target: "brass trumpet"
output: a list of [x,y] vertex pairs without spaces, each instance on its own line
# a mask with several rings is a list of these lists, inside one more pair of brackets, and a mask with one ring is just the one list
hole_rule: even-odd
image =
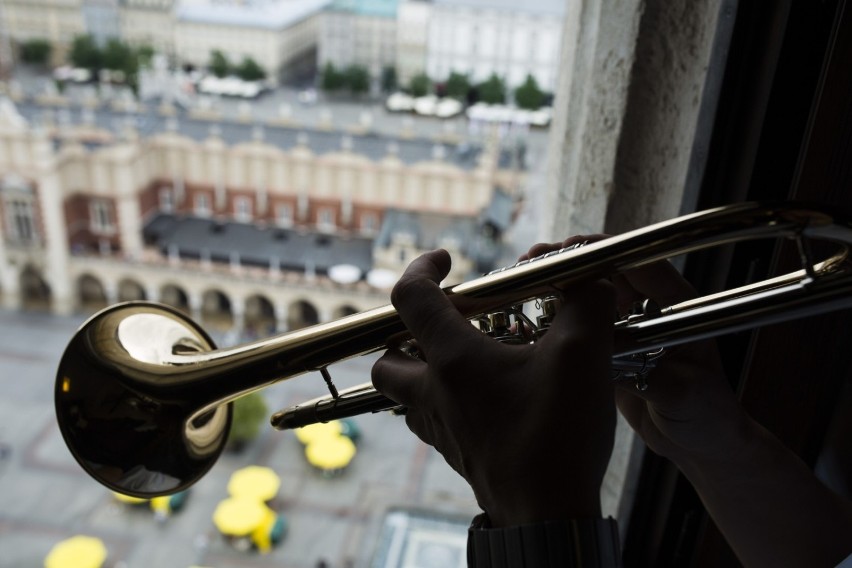
[[[217,350],[207,333],[183,314],[167,306],[141,301],[110,306],[87,320],[71,340],[59,364],[55,389],[56,414],[63,438],[76,459],[91,476],[114,491],[145,498],[186,489],[210,469],[224,448],[231,418],[229,402],[249,392],[310,371],[324,371],[332,363],[404,343],[407,331],[391,305],[231,348]],[[695,213],[503,269],[444,290],[462,314],[470,319],[552,295],[555,285],[605,277],[684,253],[743,240],[765,238],[789,238],[797,241],[803,267],[798,271],[747,286],[634,315],[616,322],[613,367],[626,377],[641,378],[659,350],[673,345],[852,306],[852,266],[847,251],[852,242],[852,221],[836,218],[830,209],[793,203],[744,203]],[[272,420],[276,428],[288,428],[397,406],[366,384],[338,393],[329,382],[331,394],[276,414]],[[811,257],[811,240],[837,244],[834,256],[818,261]],[[521,317],[518,309],[510,309],[509,317]]]

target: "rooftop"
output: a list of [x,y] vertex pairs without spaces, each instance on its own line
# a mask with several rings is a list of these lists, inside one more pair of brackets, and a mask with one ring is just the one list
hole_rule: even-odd
[[516,13],[521,12],[542,15],[549,15],[563,17],[565,13],[566,5],[566,0],[528,0],[524,2],[518,2],[515,0],[432,0],[436,6],[466,7],[466,8],[489,11],[506,11]]
[[347,11],[366,16],[372,16],[396,18],[399,0],[330,0],[329,9],[341,11]]
[[328,4],[330,0],[183,0],[178,6],[175,13],[178,21],[241,27],[251,27],[269,29],[284,29],[320,11]]
[[275,227],[260,227],[252,224],[159,214],[146,223],[143,233],[146,242],[157,247],[164,255],[177,254],[183,258],[199,259],[206,258],[214,262],[228,262],[237,257],[241,264],[266,267],[278,267],[282,270],[302,271],[311,270],[320,275],[326,275],[332,266],[347,264],[357,266],[364,275],[372,268],[372,239],[360,237],[347,237],[303,232]]
[[[317,130],[268,125],[260,127],[254,124],[227,121],[211,124],[208,120],[194,119],[185,115],[175,119],[166,119],[154,113],[132,117],[120,112],[99,109],[92,112],[94,126],[118,134],[129,119],[142,138],[172,130],[197,142],[202,142],[214,134],[230,146],[257,140],[259,136],[265,143],[283,150],[291,150],[301,143],[318,155],[341,151],[344,147],[355,153],[377,162],[392,153],[407,165],[433,160],[437,154],[443,155],[443,161],[465,170],[472,170],[476,168],[482,153],[482,147],[466,144],[439,143],[423,138],[405,138],[374,134],[357,135],[338,131]],[[0,98],[0,120],[16,121],[25,128],[26,124],[38,124],[44,117],[46,110],[36,104],[24,102],[4,107]],[[71,124],[79,124],[80,112],[64,110]],[[499,162],[501,167],[510,167],[511,161],[508,151],[502,151]],[[92,148],[100,146],[105,142],[90,141],[86,146]]]
[[492,202],[482,213],[479,218],[433,212],[422,212],[392,209],[386,209],[380,231],[376,238],[376,247],[387,247],[391,245],[395,237],[401,235],[409,235],[417,248],[427,250],[439,248],[457,248],[464,255],[474,261],[475,270],[482,273],[492,270],[502,251],[497,237],[509,224],[511,216],[511,198],[499,191],[495,191]]

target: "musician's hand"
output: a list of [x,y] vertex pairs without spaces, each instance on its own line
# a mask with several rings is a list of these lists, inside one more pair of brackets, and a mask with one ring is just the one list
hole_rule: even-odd
[[509,345],[497,342],[478,331],[456,309],[438,285],[450,270],[450,256],[443,250],[422,255],[410,265],[392,292],[392,301],[406,325],[417,341],[423,361],[391,350],[376,363],[371,376],[378,391],[409,408],[405,420],[412,431],[443,454],[448,463],[470,483],[479,502],[496,527],[546,520],[600,516],[600,486],[612,451],[615,417],[610,372],[614,291],[608,282],[594,282],[566,290],[566,301],[545,337],[535,344]]
[[[619,383],[616,389],[616,399],[619,410],[652,450],[681,464],[685,460],[723,455],[728,450],[730,437],[742,426],[745,416],[722,371],[720,360],[713,341],[703,341],[669,348],[648,376],[646,390],[638,391],[631,381]],[[617,304],[620,315],[628,313],[634,302],[649,298],[662,307],[684,301],[696,296],[696,292],[669,262],[662,261],[612,277],[617,291]],[[521,261],[580,242],[606,239],[606,235],[574,236],[560,243],[534,245]]]
[[[648,389],[640,392],[630,385],[620,385],[616,390],[617,405],[632,426],[652,450],[671,459],[692,484],[716,524],[743,564],[750,567],[801,566],[835,566],[852,552],[849,537],[852,532],[852,503],[826,488],[800,459],[769,432],[749,417],[739,405],[733,392],[723,375],[714,342],[704,341],[670,348],[647,377]],[[662,307],[693,298],[696,293],[668,262],[657,262],[613,278],[617,291],[619,311],[627,311],[634,300],[649,297]],[[601,240],[602,234],[589,237],[576,237],[562,243],[534,246],[524,258],[587,240]]]

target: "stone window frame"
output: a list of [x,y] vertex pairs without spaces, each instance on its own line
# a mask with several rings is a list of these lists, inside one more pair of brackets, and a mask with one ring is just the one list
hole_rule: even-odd
[[110,236],[116,234],[117,230],[116,221],[111,200],[102,198],[94,198],[89,201],[89,227],[92,233],[99,235],[106,235]]
[[290,228],[294,226],[295,222],[295,209],[292,204],[288,202],[275,204],[275,222],[279,227]]
[[[539,213],[537,242],[555,242],[575,234],[620,233],[694,211],[706,160],[711,131],[737,10],[737,0],[626,0],[622,2],[586,0],[567,3],[547,153],[547,167],[543,191],[531,197]],[[616,437],[621,450],[614,453],[605,478],[602,493],[604,514],[627,520],[632,509],[638,469],[645,448],[629,428],[620,423]]]
[[0,185],[0,194],[2,194],[3,208],[6,227],[6,235],[10,242],[23,245],[39,244],[41,240],[38,221],[38,204],[33,184],[22,177],[11,174],[4,177]]
[[319,206],[317,208],[316,221],[317,229],[322,232],[332,232],[337,229],[336,218],[337,212],[335,207],[331,206]]
[[250,222],[254,219],[254,214],[252,201],[249,197],[243,196],[235,196],[233,202],[233,212],[235,220],[239,222]]
[[213,211],[210,197],[207,193],[201,192],[194,195],[193,211],[196,216],[204,218],[208,218],[212,216]]

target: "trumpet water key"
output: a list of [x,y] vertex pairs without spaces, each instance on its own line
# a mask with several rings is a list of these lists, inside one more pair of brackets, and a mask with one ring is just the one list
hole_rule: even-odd
[[[410,338],[395,309],[390,305],[227,349],[218,349],[202,328],[176,309],[144,301],[110,306],[86,321],[72,338],[60,362],[55,385],[55,406],[61,434],[75,458],[90,475],[114,491],[143,498],[172,493],[188,488],[212,467],[225,445],[231,418],[230,401],[252,391],[313,371],[321,371],[330,386],[330,395],[275,414],[272,421],[278,429],[397,407],[367,384],[337,392],[325,368],[337,361],[387,348],[405,346]],[[614,378],[633,380],[642,389],[645,375],[669,346],[852,306],[852,266],[847,252],[852,240],[852,222],[837,218],[830,209],[793,203],[743,203],[696,213],[503,269],[444,289],[456,307],[496,340],[512,342],[531,341],[545,332],[558,300],[553,295],[563,284],[606,277],[684,253],[748,239],[776,238],[797,240],[803,267],[792,273],[670,306],[655,306],[615,322]],[[811,240],[836,244],[833,255],[817,261],[811,254]],[[534,321],[518,306],[538,301],[541,313]]]

